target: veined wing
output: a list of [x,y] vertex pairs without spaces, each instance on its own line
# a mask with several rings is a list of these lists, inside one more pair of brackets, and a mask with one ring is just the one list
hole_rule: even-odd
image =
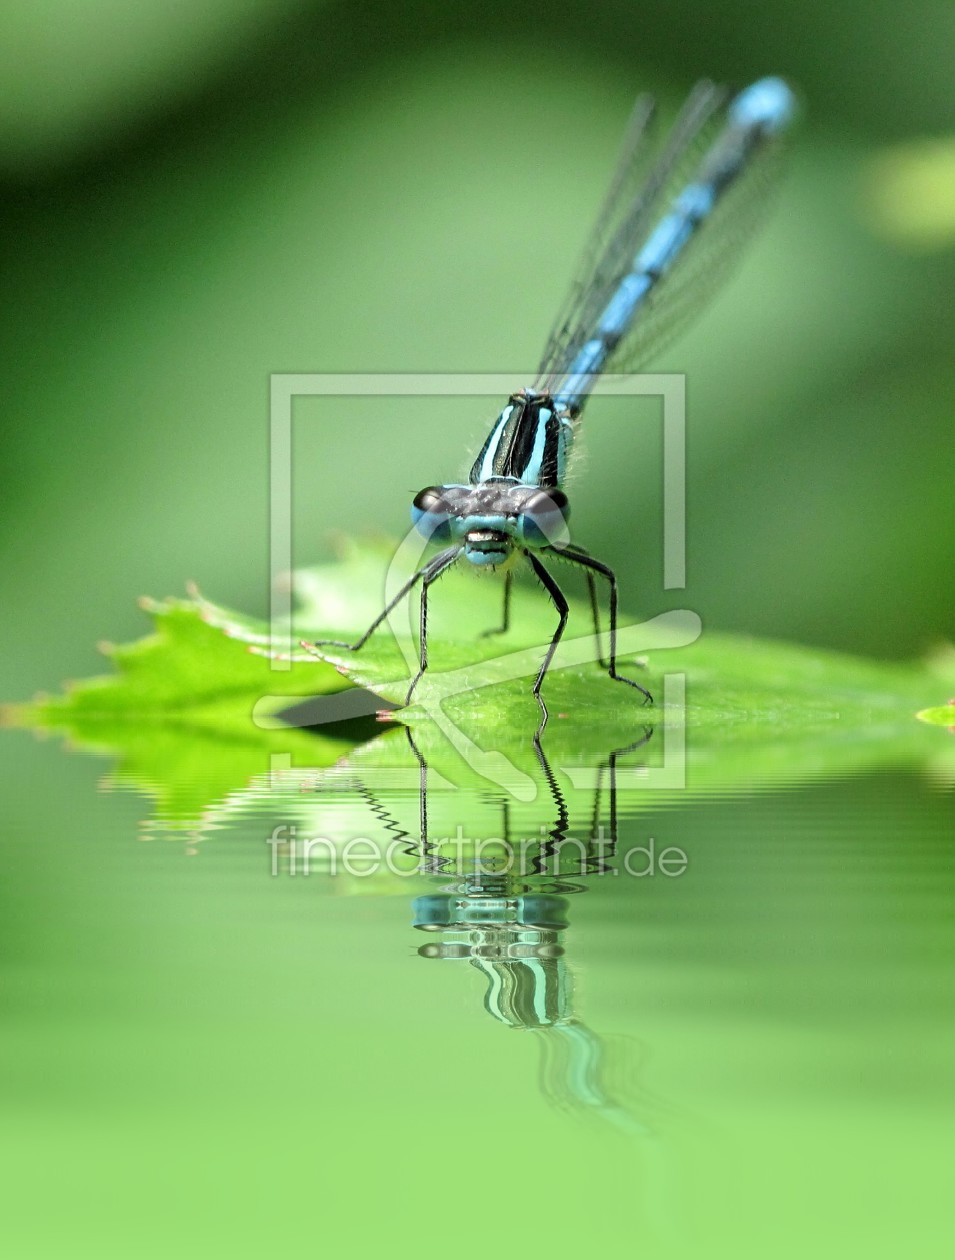
[[638,370],[680,333],[717,293],[733,270],[767,213],[784,166],[780,144],[771,144],[761,151],[757,160],[749,162],[721,197],[708,218],[699,240],[680,253],[668,271],[665,281],[651,291],[641,312],[608,358],[606,369],[620,372]]
[[685,103],[662,150],[652,143],[651,130],[657,107],[650,96],[640,96],[634,107],[610,187],[577,265],[574,279],[549,335],[539,367],[537,387],[543,390],[550,388],[584,342],[622,279],[631,271],[638,243],[662,214],[669,200],[682,188],[716,130],[710,123],[725,98],[725,92],[706,80],[698,83]]
[[607,246],[619,228],[624,213],[632,209],[638,193],[645,188],[648,174],[656,156],[652,141],[652,135],[656,114],[656,103],[649,94],[639,96],[633,107],[608,190],[573,271],[573,279],[549,333],[539,370],[543,374],[546,364],[564,361],[568,335],[578,322],[577,316],[584,297],[594,289],[599,265],[605,255]]
[[698,85],[684,108],[662,153],[633,199],[632,207],[601,251],[590,273],[589,286],[580,292],[557,337],[551,340],[537,387],[551,393],[573,412],[580,411],[597,373],[610,365],[637,366],[701,306],[722,280],[753,229],[771,175],[778,167],[778,135],[792,115],[792,95],[782,80],[768,79],[753,85],[722,109],[727,94],[709,84]]

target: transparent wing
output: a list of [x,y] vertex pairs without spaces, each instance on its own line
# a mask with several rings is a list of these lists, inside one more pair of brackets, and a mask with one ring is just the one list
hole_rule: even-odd
[[655,106],[649,98],[638,98],[609,192],[585,248],[571,289],[551,332],[539,369],[537,388],[552,390],[578,349],[588,339],[597,320],[623,277],[629,273],[639,246],[671,200],[684,185],[718,130],[720,109],[726,98],[726,91],[707,81],[698,83],[684,105],[660,153],[646,143]]
[[549,333],[539,369],[543,373],[546,364],[560,360],[567,336],[576,323],[575,316],[585,295],[593,289],[598,268],[609,242],[619,228],[623,215],[632,208],[637,191],[643,187],[655,156],[651,138],[656,109],[655,101],[648,94],[637,98],[631,113],[609,188],[574,269],[572,282]]
[[700,238],[680,254],[659,286],[651,292],[639,315],[608,359],[607,369],[615,371],[636,370],[679,334],[722,286],[764,218],[783,169],[781,149],[778,144],[766,144],[722,196],[700,229]]

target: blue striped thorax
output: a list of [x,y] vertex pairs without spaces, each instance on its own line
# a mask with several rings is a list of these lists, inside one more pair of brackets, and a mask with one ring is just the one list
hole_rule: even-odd
[[469,474],[470,484],[476,485],[495,478],[509,478],[522,484],[542,487],[558,487],[562,484],[573,435],[573,420],[569,411],[560,409],[549,394],[526,390],[512,395],[499,416]]
[[569,506],[566,495],[558,488],[572,434],[570,417],[559,414],[549,395],[514,394],[503,409],[471,471],[470,483],[427,487],[415,497],[412,509],[413,524],[424,536],[438,543],[461,542],[465,558],[475,565],[495,567],[504,564],[519,548],[540,549],[566,545],[570,539],[568,527]]

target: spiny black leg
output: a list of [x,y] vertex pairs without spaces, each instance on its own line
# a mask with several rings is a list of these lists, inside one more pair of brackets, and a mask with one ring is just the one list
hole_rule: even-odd
[[593,573],[588,570],[586,576],[587,580],[593,620],[595,641],[598,654],[597,658],[600,665],[604,668],[609,670],[611,664],[603,656],[601,648],[599,617],[599,608],[596,590],[596,582]]
[[454,547],[445,551],[413,574],[368,628],[354,644],[344,641],[329,639],[321,639],[313,641],[312,646],[332,646],[343,647],[352,651],[360,650],[379,626],[383,623],[400,601],[408,595],[420,579],[439,561],[458,554],[461,548]]
[[619,674],[616,669],[616,634],[618,594],[616,577],[612,569],[575,548],[569,547],[562,549],[559,553],[561,557],[604,576],[608,581],[610,589],[609,662],[607,666],[609,675],[612,679],[626,683],[641,692],[645,698],[645,703],[653,703],[652,694],[636,681]]
[[423,571],[423,578],[420,607],[419,668],[409,687],[405,703],[410,704],[413,693],[421,677],[428,667],[427,650],[427,619],[428,591],[433,582],[457,560],[461,548],[455,547],[438,555]]
[[[588,569],[586,574],[594,628],[595,641],[597,648],[599,664],[604,668],[609,670],[609,661],[604,658],[600,639],[599,608],[596,590],[596,582],[593,572]],[[573,544],[571,549],[575,554],[586,557],[590,555],[589,551],[578,544]]]
[[509,629],[511,593],[513,574],[509,569],[504,576],[503,613],[502,626],[485,630],[480,634],[482,638],[504,633]]
[[550,596],[559,614],[559,623],[548,648],[534,684],[533,692],[537,699],[542,712],[542,717],[535,738],[539,739],[548,719],[548,711],[541,695],[542,683],[563,633],[568,619],[568,603],[561,589],[548,571],[533,553],[524,551],[535,573]]

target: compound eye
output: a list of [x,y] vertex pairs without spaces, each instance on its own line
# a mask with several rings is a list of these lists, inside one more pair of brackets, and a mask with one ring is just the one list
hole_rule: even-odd
[[421,512],[428,513],[448,513],[448,508],[443,493],[443,487],[433,486],[421,490],[415,497],[413,501],[414,508]]
[[443,488],[435,486],[423,489],[414,498],[411,513],[413,525],[424,537],[439,542],[451,540],[450,510],[443,494]]
[[567,498],[560,490],[539,490],[526,501],[518,518],[523,539],[529,546],[540,547],[564,545],[570,541],[568,525],[569,505]]

